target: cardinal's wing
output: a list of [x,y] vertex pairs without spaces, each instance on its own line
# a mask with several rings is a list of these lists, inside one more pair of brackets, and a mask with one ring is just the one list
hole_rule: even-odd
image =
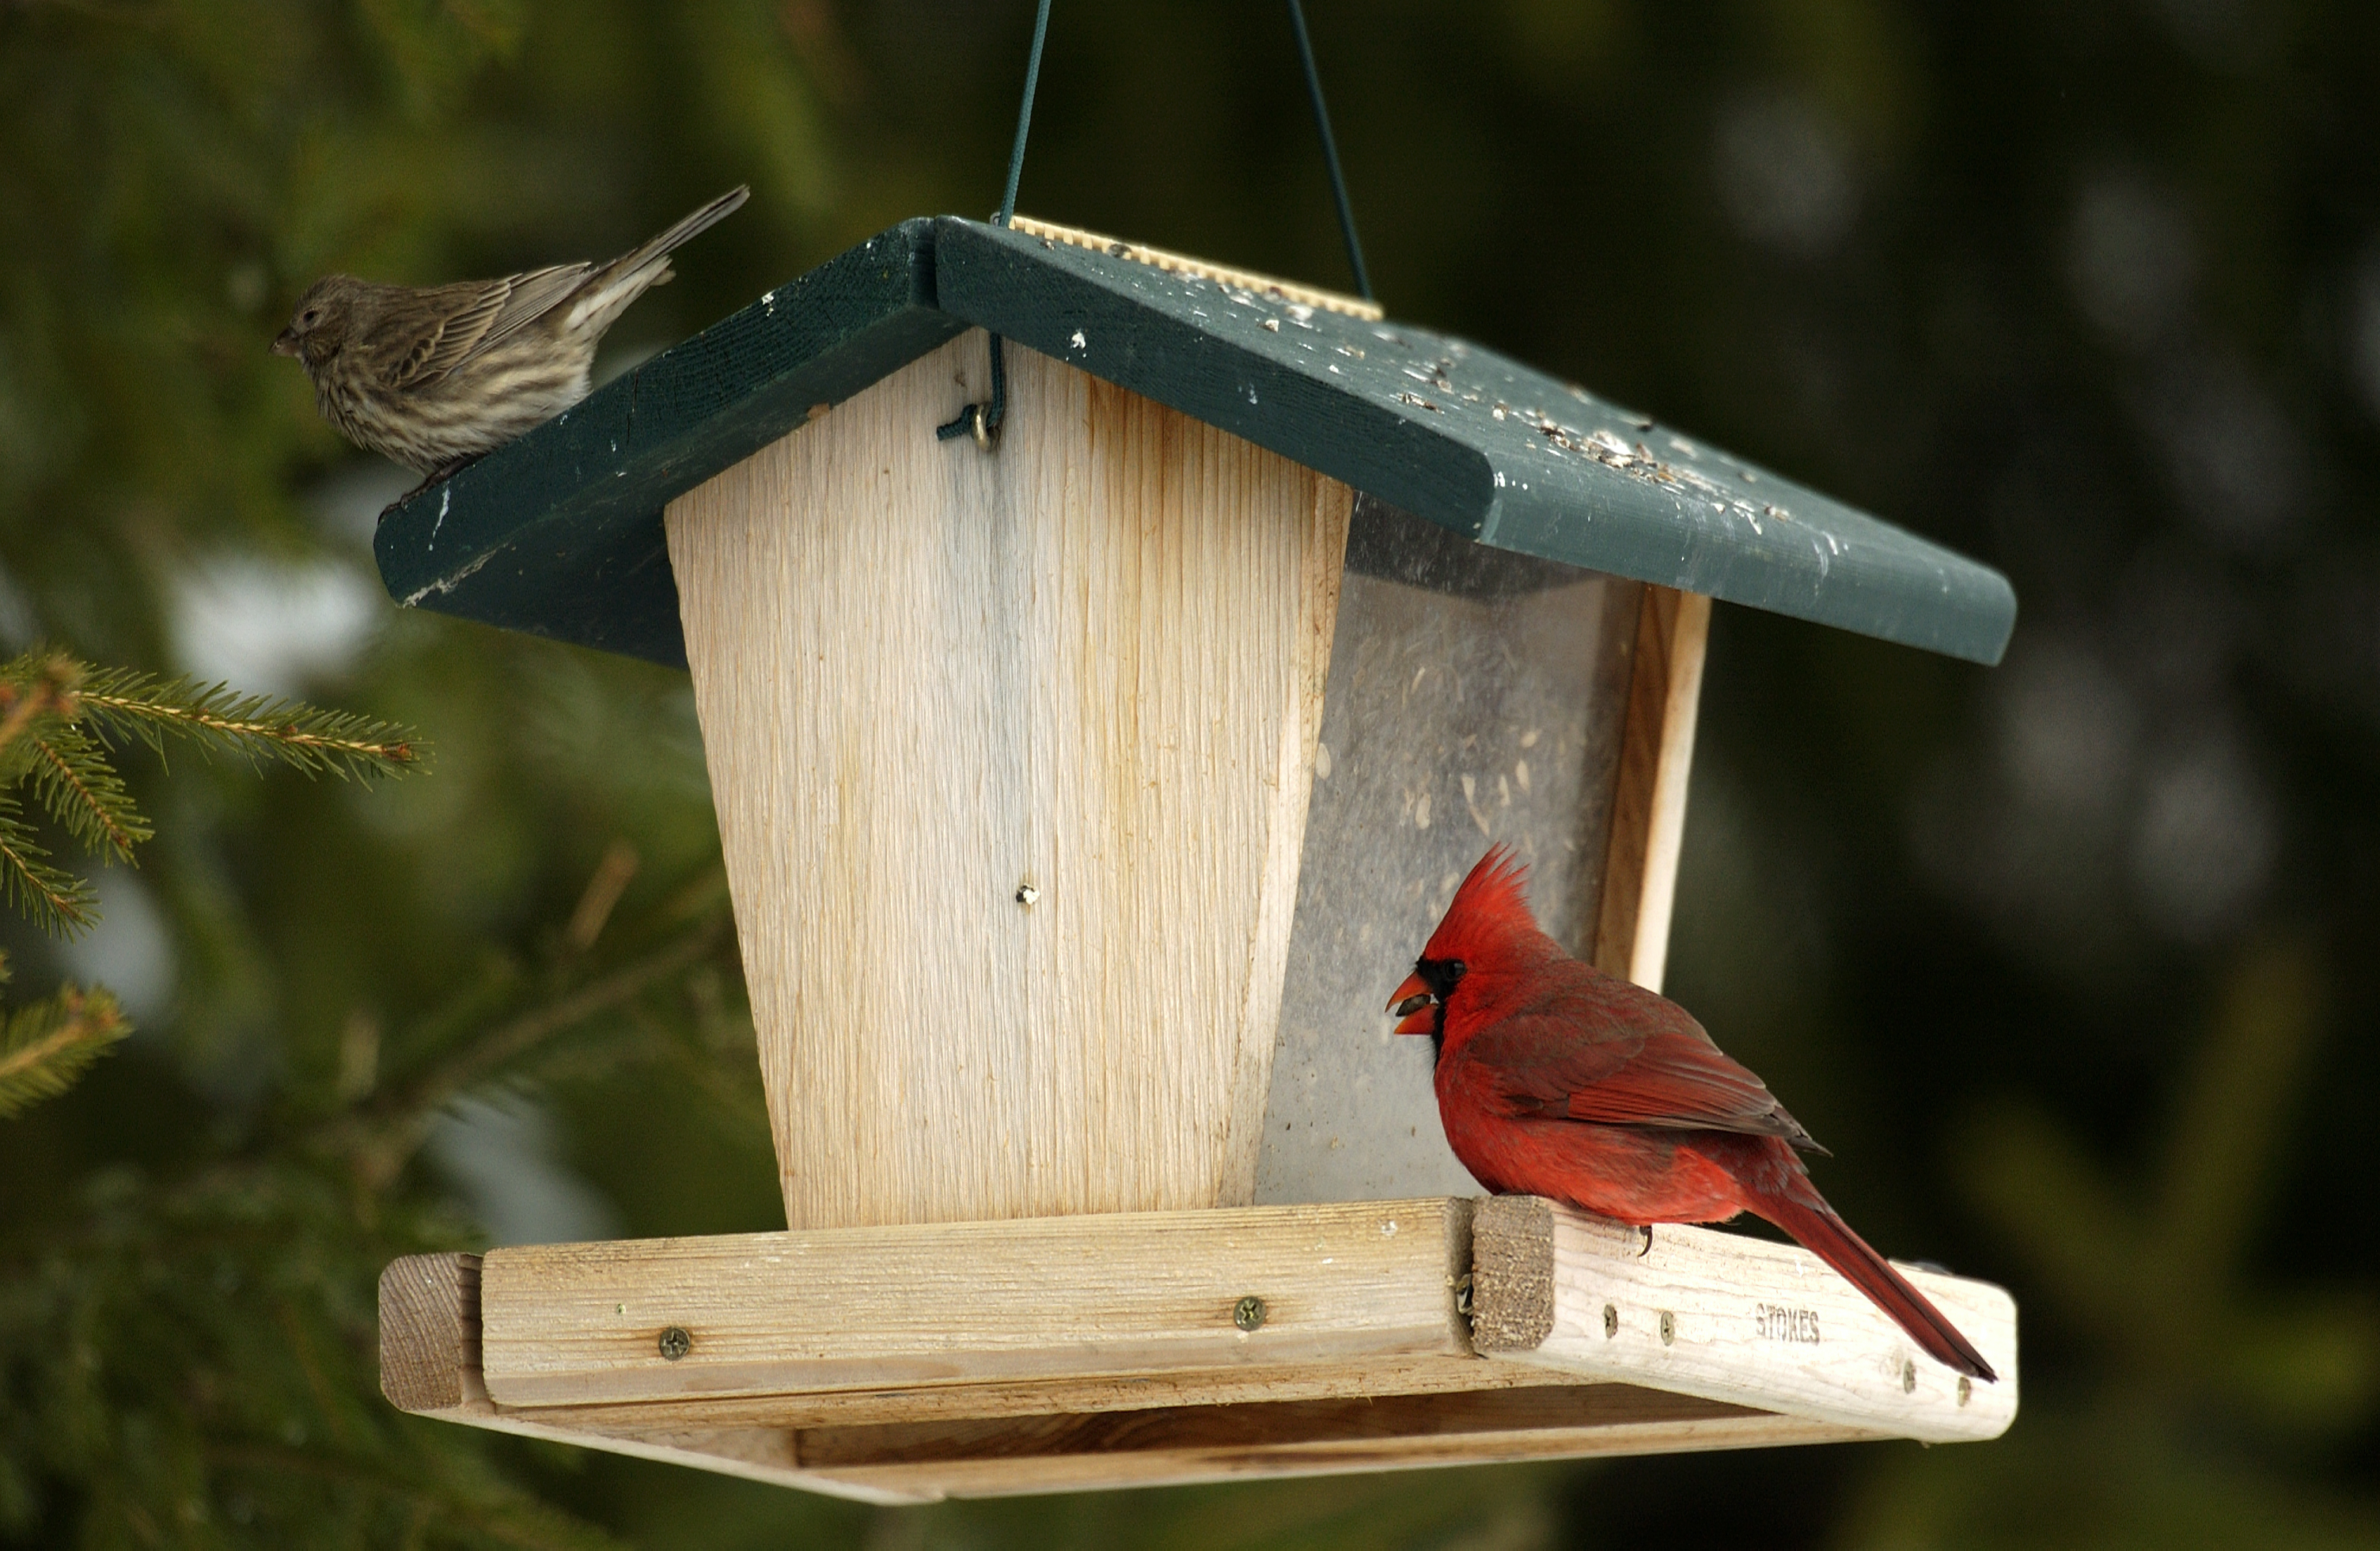
[[406,352],[394,375],[397,386],[422,386],[449,373],[545,314],[569,296],[593,270],[593,264],[582,262],[551,267],[493,280],[443,287],[433,296],[440,304],[423,331]]
[[1612,1125],[1717,1130],[1781,1137],[1799,1147],[1822,1151],[1754,1073],[1719,1050],[1696,1021],[1677,1005],[1625,981],[1600,975],[1570,978],[1536,1005],[1475,1035],[1460,1050],[1459,1060],[1479,1068],[1488,1091],[1507,1113]]

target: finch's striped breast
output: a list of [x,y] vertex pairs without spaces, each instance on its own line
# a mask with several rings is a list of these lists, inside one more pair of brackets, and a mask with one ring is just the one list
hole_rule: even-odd
[[422,472],[504,445],[577,402],[588,394],[591,343],[564,340],[534,328],[509,339],[436,381],[409,387],[392,387],[338,358],[330,363],[317,387],[324,411],[354,442]]

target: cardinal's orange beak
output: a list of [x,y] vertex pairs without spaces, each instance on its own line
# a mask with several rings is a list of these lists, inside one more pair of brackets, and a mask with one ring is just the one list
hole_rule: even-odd
[[1427,1035],[1435,1033],[1438,1003],[1435,996],[1416,972],[1408,976],[1390,997],[1386,1011],[1401,1017],[1393,1031],[1397,1035]]

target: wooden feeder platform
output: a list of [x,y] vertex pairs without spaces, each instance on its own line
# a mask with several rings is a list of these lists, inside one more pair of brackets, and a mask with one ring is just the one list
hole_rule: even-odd
[[382,1388],[403,1411],[881,1503],[1310,1473],[1901,1437],[1934,1442],[1988,1440],[2008,1428],[2016,1410],[2014,1304],[1997,1286],[1902,1266],[2008,1378],[1981,1385],[1929,1361],[1852,1287],[1797,1247],[1711,1230],[1663,1227],[1651,1235],[1531,1197],[1453,1197],[507,1248],[399,1259],[381,1281]]

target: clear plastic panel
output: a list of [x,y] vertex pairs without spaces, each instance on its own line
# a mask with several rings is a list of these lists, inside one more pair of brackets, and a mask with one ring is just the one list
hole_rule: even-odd
[[1530,896],[1543,927],[1573,951],[1585,952],[1597,916],[1641,588],[1631,581],[1480,546],[1369,497],[1354,507],[1316,767],[1257,1186],[1259,1204],[1357,1200],[1478,1192],[1445,1144],[1431,1084],[1431,1041],[1393,1036],[1381,1006],[1409,969],[1463,876],[1493,841],[1508,841],[1532,866]]

